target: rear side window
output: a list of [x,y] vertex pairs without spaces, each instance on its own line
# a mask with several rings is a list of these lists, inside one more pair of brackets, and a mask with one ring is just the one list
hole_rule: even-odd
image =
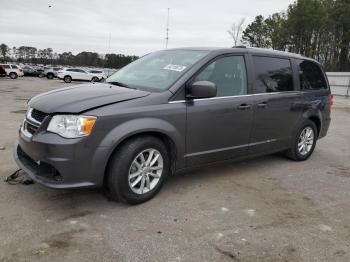
[[217,59],[213,62],[208,65],[195,77],[194,82],[199,81],[209,81],[215,83],[217,90],[217,97],[243,95],[247,93],[247,83],[245,61],[243,56],[228,56],[226,57],[222,57]]
[[297,63],[299,67],[299,71],[300,85],[301,90],[314,90],[327,89],[327,84],[323,74],[322,71],[318,65],[310,61],[304,60],[297,60]]
[[287,91],[293,91],[293,76],[292,71],[291,64],[289,59],[278,58],[257,56],[253,56],[253,61],[255,69],[255,88],[254,93],[282,92]]
[[19,68],[15,65],[10,66],[14,69],[18,69]]
[[68,69],[65,71],[74,72],[80,72],[79,69]]
[[10,68],[10,66],[8,65],[3,65],[4,68]]

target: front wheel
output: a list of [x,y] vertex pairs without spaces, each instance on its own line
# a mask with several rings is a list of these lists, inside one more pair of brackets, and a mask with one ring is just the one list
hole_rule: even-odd
[[313,152],[316,145],[317,137],[318,136],[317,132],[317,128],[314,122],[308,120],[300,127],[294,139],[292,147],[286,152],[286,155],[290,158],[296,161],[302,161],[306,160],[310,157]]
[[108,194],[111,199],[124,201],[130,204],[137,204],[145,202],[155,196],[159,191],[166,178],[170,171],[170,167],[168,153],[166,148],[162,141],[152,136],[141,136],[128,141],[122,145],[112,157],[107,174],[107,180]]

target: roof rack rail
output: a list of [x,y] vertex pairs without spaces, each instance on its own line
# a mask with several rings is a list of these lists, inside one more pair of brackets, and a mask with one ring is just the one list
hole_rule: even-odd
[[236,46],[232,46],[232,48],[245,48],[247,47],[243,45],[240,45]]

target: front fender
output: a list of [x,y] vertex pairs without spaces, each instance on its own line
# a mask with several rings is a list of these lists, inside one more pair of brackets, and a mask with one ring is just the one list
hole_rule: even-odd
[[118,146],[122,142],[129,137],[134,135],[139,134],[150,132],[156,132],[168,136],[172,140],[176,150],[177,154],[177,167],[183,167],[185,163],[183,157],[180,157],[184,155],[185,147],[185,140],[184,138],[176,127],[170,123],[164,120],[155,118],[151,118],[143,118],[130,120],[123,123],[119,125],[114,128],[105,136],[101,142],[100,146],[105,147],[109,147],[108,157],[107,160],[108,160],[113,152]]

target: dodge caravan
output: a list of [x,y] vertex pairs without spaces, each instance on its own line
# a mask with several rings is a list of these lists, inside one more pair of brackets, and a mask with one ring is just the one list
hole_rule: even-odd
[[332,98],[326,76],[318,62],[300,55],[263,49],[237,47],[228,49],[210,48],[195,48],[169,49],[148,54],[126,66],[108,78],[105,83],[88,83],[55,90],[38,95],[29,101],[27,113],[19,131],[19,141],[14,151],[14,157],[18,165],[35,181],[50,188],[106,187],[110,198],[136,204],[149,200],[158,192],[168,176],[181,170],[283,151],[291,160],[302,161],[308,159],[314,150],[317,140],[325,136],[329,127]]

